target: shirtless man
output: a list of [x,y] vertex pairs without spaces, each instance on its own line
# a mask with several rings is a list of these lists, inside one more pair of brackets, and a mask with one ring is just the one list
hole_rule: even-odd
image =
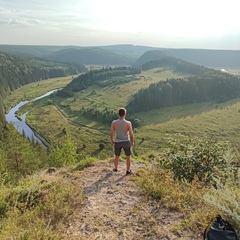
[[120,108],[118,114],[119,114],[119,118],[118,119],[113,121],[111,125],[110,134],[111,144],[114,146],[115,152],[114,168],[113,171],[116,172],[118,171],[119,158],[121,153],[121,149],[123,148],[126,156],[126,167],[127,165],[126,175],[132,174],[131,167],[131,149],[134,145],[134,136],[131,122],[126,120],[125,118],[126,114],[126,109],[124,108]]

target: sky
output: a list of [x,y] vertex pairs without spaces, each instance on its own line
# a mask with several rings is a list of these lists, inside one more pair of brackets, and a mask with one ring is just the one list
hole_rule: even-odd
[[69,45],[84,46],[100,46],[120,44],[128,44],[167,48],[229,49],[232,50],[240,50],[240,0],[0,0],[0,44],[21,45],[60,45],[65,46]]

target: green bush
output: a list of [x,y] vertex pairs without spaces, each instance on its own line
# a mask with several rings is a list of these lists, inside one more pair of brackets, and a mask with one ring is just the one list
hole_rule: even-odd
[[166,149],[162,157],[159,162],[162,167],[169,170],[173,172],[174,179],[182,181],[192,182],[195,178],[200,181],[206,183],[213,183],[214,177],[220,176],[224,176],[227,167],[227,163],[224,155],[229,146],[228,142],[219,142],[212,139],[202,139],[195,137],[189,137],[178,135],[173,139],[169,139],[168,143],[170,147]]
[[[204,199],[207,203],[212,205],[213,206],[218,209],[219,213],[226,219],[230,221],[231,223],[235,225],[236,228],[240,230],[240,174],[240,169],[234,169],[234,171],[233,172],[230,166],[230,169],[227,171],[223,181],[219,177],[215,179],[216,185],[216,186],[211,188],[208,192],[204,194]],[[235,157],[232,152],[231,154],[226,155],[226,161],[231,165],[232,160],[235,159],[236,155]]]
[[99,146],[100,149],[103,150],[105,146],[105,144],[104,143],[100,143]]
[[60,146],[56,146],[51,149],[49,156],[49,162],[51,166],[60,167],[67,166],[76,163],[78,159],[79,154],[77,152],[77,148],[75,144],[70,138],[68,135],[65,140]]
[[76,168],[75,169],[76,171],[80,171],[84,169],[85,168],[93,166],[96,161],[96,159],[94,158],[88,158],[86,159],[80,160],[80,161]]

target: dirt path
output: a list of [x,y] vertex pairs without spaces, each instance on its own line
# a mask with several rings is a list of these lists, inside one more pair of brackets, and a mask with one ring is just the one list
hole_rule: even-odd
[[[85,197],[85,202],[74,214],[71,221],[67,227],[64,239],[73,240],[112,240],[116,239],[125,240],[129,240],[133,239],[137,240],[146,239],[153,240],[157,239],[165,240],[184,239],[189,240],[198,239],[191,237],[188,233],[178,232],[173,232],[171,229],[172,226],[182,221],[183,217],[180,213],[172,212],[161,207],[157,207],[153,203],[145,201],[140,190],[135,183],[132,176],[125,176],[125,161],[120,161],[120,172],[112,172],[113,161],[102,161],[83,171],[76,172],[70,177],[73,181],[84,189]],[[133,173],[137,173],[138,169],[146,167],[143,163],[132,162]]]

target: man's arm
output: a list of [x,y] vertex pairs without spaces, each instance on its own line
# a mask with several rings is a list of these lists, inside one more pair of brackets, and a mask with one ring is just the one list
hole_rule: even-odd
[[134,146],[134,135],[131,122],[129,122],[129,133],[131,145]]
[[114,123],[112,122],[110,130],[110,137],[111,143],[113,146],[115,142],[114,141],[114,130],[115,132],[114,127]]

